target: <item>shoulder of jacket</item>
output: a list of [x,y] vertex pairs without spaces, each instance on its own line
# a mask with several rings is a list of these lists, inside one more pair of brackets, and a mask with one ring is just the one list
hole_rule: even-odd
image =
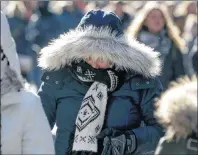
[[147,89],[154,88],[158,85],[160,84],[159,79],[157,78],[146,78],[142,76],[138,75],[135,76],[130,79],[131,90],[132,88],[132,90],[136,90]]
[[62,69],[54,71],[45,71],[41,79],[44,83],[48,83],[47,84],[54,87],[55,88],[59,89],[66,83],[67,83],[72,80],[71,74],[69,70],[70,69],[64,68],[66,69]]

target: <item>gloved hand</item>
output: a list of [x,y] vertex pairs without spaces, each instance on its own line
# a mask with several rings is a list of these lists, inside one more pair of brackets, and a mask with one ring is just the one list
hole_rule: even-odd
[[137,142],[135,134],[131,131],[121,131],[116,129],[110,128],[104,130],[96,137],[99,139],[104,139],[103,146],[104,146],[103,150],[102,155],[125,155],[133,153],[136,149],[137,145]]
[[105,84],[107,85],[109,93],[110,92],[112,92],[120,88],[120,86],[124,83],[124,79],[125,73],[124,71],[119,71],[119,72],[115,70],[109,68],[107,69],[99,69],[95,72],[97,72],[97,75],[94,80]]

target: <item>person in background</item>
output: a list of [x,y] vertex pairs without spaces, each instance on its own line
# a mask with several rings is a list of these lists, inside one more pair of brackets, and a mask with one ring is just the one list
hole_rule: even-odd
[[78,24],[79,23],[81,18],[83,17],[85,9],[87,3],[82,0],[75,0],[71,1],[61,1],[57,3],[58,8],[54,8],[59,11],[58,19],[61,27],[61,34],[64,33],[68,32],[71,29],[75,28]]
[[132,11],[133,9],[135,14],[139,12],[139,10],[141,10],[143,6],[148,2],[146,1],[131,1],[129,4],[132,9]]
[[[35,16],[30,22],[28,26],[30,29],[31,31],[31,28],[35,28],[36,29],[32,32],[37,32],[34,37],[31,37],[29,38],[32,43],[36,46],[36,45],[39,46],[35,49],[41,49],[45,46],[46,46],[49,41],[56,38],[60,35],[59,28],[60,30],[60,24],[58,20],[57,21],[57,16],[50,11],[48,7],[49,1],[39,1],[38,3],[37,14],[35,14]],[[36,51],[36,53],[39,53],[40,50]],[[32,26],[33,25],[35,26]]]
[[26,37],[27,31],[27,26],[29,22],[31,19],[32,15],[34,12],[37,5],[36,1],[11,1],[7,4],[9,5],[4,9],[7,16],[10,27],[11,33],[13,37],[16,42],[16,47],[18,55],[19,53],[19,58],[21,66],[23,76],[27,79],[28,82],[32,82],[32,78],[30,74],[28,73],[31,73],[33,66],[33,58],[34,54],[31,49],[31,45],[27,39],[27,35]]
[[[110,1],[111,0],[107,0],[103,1],[95,1],[96,7],[95,9],[99,8],[97,9],[102,9],[108,5],[109,5]],[[90,11],[90,10],[89,9],[89,11]]]
[[187,75],[191,76],[198,73],[198,62],[197,64],[198,58],[197,40],[197,25],[198,27],[197,20],[197,15],[191,14],[189,14],[185,24],[184,29],[183,38],[185,39],[186,43],[186,45],[184,49],[184,63],[185,71]]
[[157,107],[156,116],[160,122],[166,130],[165,136],[161,138],[161,139],[155,152],[155,155],[198,155],[198,133],[197,112],[198,114],[197,105],[197,77],[193,76],[191,79],[187,77],[179,79],[178,82],[173,83],[169,89],[160,97],[156,103]]
[[87,12],[95,9],[96,10],[97,9],[106,10],[106,6],[107,7],[110,5],[109,0],[105,0],[107,1],[94,1],[88,2],[85,8],[85,13],[87,13]]
[[57,38],[60,34],[60,29],[61,27],[56,15],[52,13],[48,10],[48,7],[49,1],[38,1],[37,3],[38,7],[32,17],[27,26],[27,29],[26,38],[31,45],[32,54],[33,52],[34,54],[32,55],[33,63],[33,70],[28,74],[31,74],[32,79],[30,80],[36,85],[37,89],[40,85],[41,83],[41,76],[42,72],[41,70],[37,65],[37,58],[39,54],[41,49],[45,46],[53,39]]
[[[63,35],[41,51],[41,56],[39,59],[39,65],[45,72],[42,78],[42,83],[38,93],[40,97],[51,128],[56,128],[55,133],[55,146],[56,154],[67,154],[65,155],[80,154],[115,155],[117,154],[122,155],[131,154],[135,155],[144,154],[153,154],[159,139],[163,134],[161,126],[158,125],[153,114],[154,110],[153,101],[162,92],[162,85],[157,77],[160,73],[160,60],[157,53],[150,48],[131,39],[127,39],[122,28],[120,19],[115,13],[98,10],[91,10],[81,20],[77,28]],[[145,127],[140,127],[141,121],[144,121]]]
[[114,8],[115,8],[114,12],[115,12],[118,17],[119,15],[120,20],[121,18],[122,25],[124,30],[127,29],[130,23],[133,18],[134,17],[131,17],[128,13],[124,11],[125,3],[121,1],[117,2],[114,2]]
[[135,18],[132,23],[129,27],[128,33],[139,41],[149,46],[155,50],[156,51],[160,53],[160,58],[162,62],[162,72],[160,76],[160,79],[165,90],[168,86],[169,82],[175,80],[179,77],[183,75],[184,75],[183,58],[183,56],[182,51],[185,45],[185,43],[183,39],[179,36],[179,31],[178,29],[174,24],[169,14],[165,5],[154,2],[148,2],[142,9]]
[[176,24],[179,28],[181,33],[180,32],[181,37],[184,31],[184,26],[186,22],[187,17],[190,13],[191,14],[197,15],[197,1],[184,1],[182,2],[178,5],[177,6],[174,12],[174,20]]
[[29,91],[25,84],[21,73],[19,60],[16,52],[16,48],[15,43],[11,35],[9,27],[8,22],[5,15],[1,11],[1,49],[0,47],[1,55],[1,143],[0,154],[54,154],[54,146],[52,136],[49,125],[40,100],[39,96]]
[[197,2],[195,1],[190,1],[187,7],[187,14],[192,14],[197,15]]
[[10,1],[1,1],[1,11],[4,12],[6,7],[8,6],[9,2]]

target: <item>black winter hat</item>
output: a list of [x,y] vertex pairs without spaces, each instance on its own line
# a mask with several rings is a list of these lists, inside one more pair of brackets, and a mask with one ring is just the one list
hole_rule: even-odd
[[81,20],[78,26],[78,28],[83,27],[91,26],[91,25],[96,27],[98,28],[105,27],[109,27],[112,31],[118,35],[122,35],[123,33],[122,24],[120,19],[115,13],[111,12],[104,11],[100,10],[94,10],[90,11],[86,14],[84,16]]

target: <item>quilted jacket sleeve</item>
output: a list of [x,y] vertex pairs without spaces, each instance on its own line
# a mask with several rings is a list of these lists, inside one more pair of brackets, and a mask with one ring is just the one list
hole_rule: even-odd
[[144,125],[139,128],[133,130],[134,134],[135,133],[137,140],[137,148],[134,154],[148,154],[146,155],[154,154],[154,152],[158,143],[158,142],[162,135],[163,137],[163,132],[161,127],[157,122],[157,121],[154,116],[154,109],[155,111],[154,104],[153,105],[155,98],[159,96],[161,91],[162,91],[162,87],[160,82],[158,79],[153,81],[153,87],[151,84],[150,87],[151,88],[145,89],[143,85],[141,89],[139,89],[141,95],[140,98],[140,109],[142,117],[142,119],[144,123]]

